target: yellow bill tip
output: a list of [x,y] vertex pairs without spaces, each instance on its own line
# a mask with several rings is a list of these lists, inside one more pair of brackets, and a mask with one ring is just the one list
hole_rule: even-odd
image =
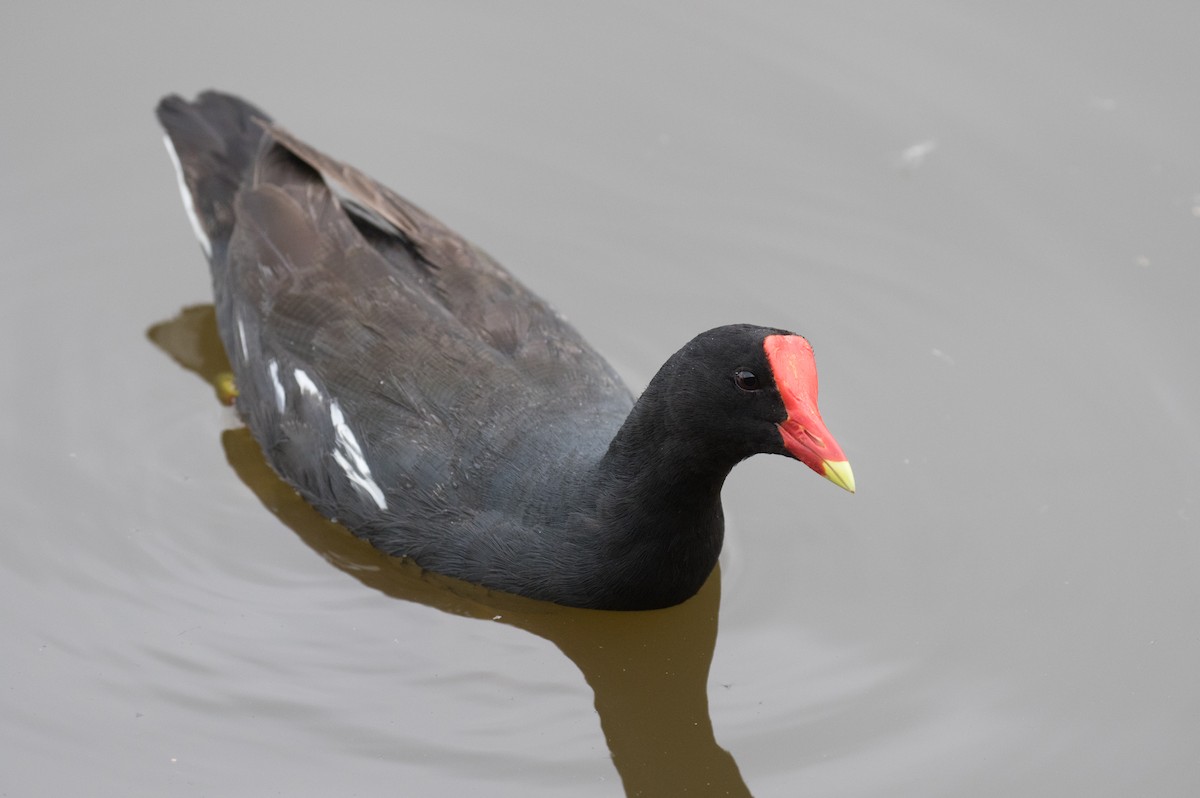
[[852,470],[848,461],[838,461],[822,460],[823,471],[823,475],[832,482],[842,488],[852,493],[855,493],[855,482]]

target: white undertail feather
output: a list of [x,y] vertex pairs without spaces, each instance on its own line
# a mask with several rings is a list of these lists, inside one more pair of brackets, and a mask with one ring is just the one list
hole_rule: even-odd
[[212,254],[211,243],[203,228],[197,215],[191,193],[187,186],[182,165],[169,136],[164,136],[164,143],[175,170],[183,204],[194,233],[206,257],[211,258]]

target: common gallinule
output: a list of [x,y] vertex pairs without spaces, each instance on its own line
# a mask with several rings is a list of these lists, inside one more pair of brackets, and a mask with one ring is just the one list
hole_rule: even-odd
[[194,102],[167,96],[157,108],[190,222],[211,267],[219,331],[234,371],[238,409],[277,473],[317,508],[389,554],[409,557],[425,568],[499,590],[584,608],[647,609],[680,603],[698,590],[716,565],[723,538],[722,485],[733,465],[755,453],[789,454],[847,490],[855,490],[851,468],[817,412],[817,376],[810,344],[788,331],[741,324],[719,327],[696,336],[666,361],[636,402],[615,372],[564,319],[481,250],[385,187],[291,136],[255,107],[227,94],[206,92]]

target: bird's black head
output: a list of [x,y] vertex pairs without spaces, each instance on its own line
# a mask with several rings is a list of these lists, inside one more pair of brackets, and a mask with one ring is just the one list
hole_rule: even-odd
[[729,465],[759,452],[793,456],[847,490],[854,491],[853,475],[839,446],[827,430],[817,409],[817,378],[811,345],[802,337],[784,330],[747,325],[728,325],[699,334],[669,359],[654,379],[646,394],[654,393],[660,406],[660,421],[672,436],[692,436],[703,441],[707,456],[729,461]]

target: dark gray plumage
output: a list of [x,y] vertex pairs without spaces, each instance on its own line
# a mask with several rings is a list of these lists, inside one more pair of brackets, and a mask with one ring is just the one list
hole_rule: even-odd
[[256,108],[234,97],[209,91],[193,102],[168,96],[157,109],[180,173],[184,201],[211,264],[219,329],[240,391],[237,406],[276,471],[316,507],[388,553],[411,557],[424,567],[499,589],[584,607],[641,608],[674,604],[694,594],[714,567],[722,539],[721,486],[733,464],[755,452],[788,453],[776,427],[788,416],[773,383],[752,395],[733,386],[730,375],[740,368],[771,375],[762,340],[781,331],[742,325],[716,329],[695,338],[665,365],[638,403],[604,360],[552,309],[481,251],[393,192],[294,138]]

